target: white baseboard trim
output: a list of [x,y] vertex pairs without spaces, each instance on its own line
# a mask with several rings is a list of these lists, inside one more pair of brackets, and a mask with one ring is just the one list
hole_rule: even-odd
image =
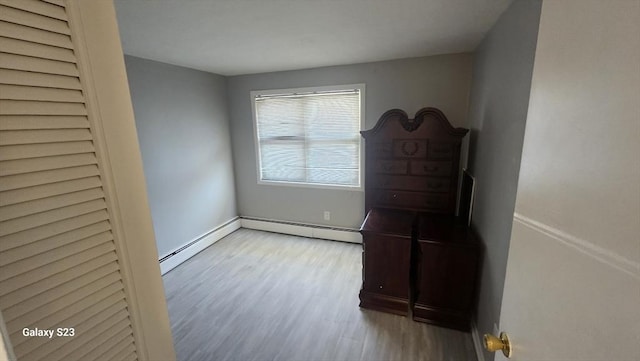
[[163,275],[203,250],[241,227],[241,221],[239,217],[235,217],[218,227],[198,237],[160,259],[161,274]]
[[475,321],[472,321],[471,326],[471,333],[475,351],[476,352],[476,356],[478,361],[485,361],[484,354],[483,342],[479,331],[477,325]]
[[285,234],[294,235],[311,238],[315,238],[362,244],[362,239],[360,233],[355,230],[330,228],[325,226],[311,225],[297,223],[263,219],[241,218],[241,224],[242,228],[252,229]]

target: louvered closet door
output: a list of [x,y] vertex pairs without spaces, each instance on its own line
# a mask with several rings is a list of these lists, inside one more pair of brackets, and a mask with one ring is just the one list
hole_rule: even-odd
[[[0,0],[0,307],[16,357],[20,360],[93,360],[102,359],[135,360],[137,356],[120,269],[92,136],[64,3],[58,0]],[[73,337],[23,337],[22,328],[50,329],[75,328]]]

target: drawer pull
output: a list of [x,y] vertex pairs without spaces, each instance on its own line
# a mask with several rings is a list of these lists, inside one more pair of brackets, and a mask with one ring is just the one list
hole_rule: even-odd
[[428,166],[424,166],[424,171],[427,172],[435,172],[440,168],[437,166],[431,166],[433,167]]
[[397,194],[393,194],[393,197],[394,199],[397,198]]

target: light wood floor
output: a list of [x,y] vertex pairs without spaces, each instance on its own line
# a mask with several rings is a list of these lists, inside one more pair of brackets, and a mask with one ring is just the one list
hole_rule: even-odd
[[358,305],[358,293],[361,282],[361,245],[290,236],[244,229],[239,229],[165,275],[164,282],[176,352],[180,361],[207,360],[428,360],[476,361],[470,334],[415,322],[409,318],[360,309]]

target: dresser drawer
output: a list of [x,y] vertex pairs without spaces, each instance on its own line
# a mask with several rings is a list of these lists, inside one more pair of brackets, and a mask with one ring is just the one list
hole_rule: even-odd
[[428,159],[437,160],[452,160],[454,153],[454,148],[455,144],[446,142],[430,142],[428,148]]
[[408,174],[408,161],[400,160],[376,160],[374,164],[374,172],[384,174]]
[[376,158],[392,158],[393,150],[392,142],[377,142],[370,145],[371,153],[372,156]]
[[425,187],[427,192],[442,193],[449,193],[451,184],[451,180],[448,178],[444,178],[424,177],[426,186]]
[[373,181],[373,187],[376,188],[414,191],[443,193],[449,192],[450,186],[450,178],[419,177],[411,176],[377,175]]
[[408,299],[409,295],[410,268],[411,248],[412,242],[410,237],[406,237],[378,234],[370,234],[368,233],[363,235],[364,254],[363,267],[364,268],[363,289],[373,293],[385,294],[391,296]]
[[424,161],[411,161],[410,166],[410,174],[415,175],[440,176],[448,177],[451,175],[452,167],[452,162]]
[[391,189],[399,190],[418,191],[426,191],[426,183],[424,177],[401,176],[387,175],[377,175],[373,181],[372,185],[374,188]]
[[422,193],[416,192],[377,190],[374,196],[374,201],[376,205],[394,208],[421,209],[425,209],[439,211],[445,211],[448,209],[449,195],[448,193]]

